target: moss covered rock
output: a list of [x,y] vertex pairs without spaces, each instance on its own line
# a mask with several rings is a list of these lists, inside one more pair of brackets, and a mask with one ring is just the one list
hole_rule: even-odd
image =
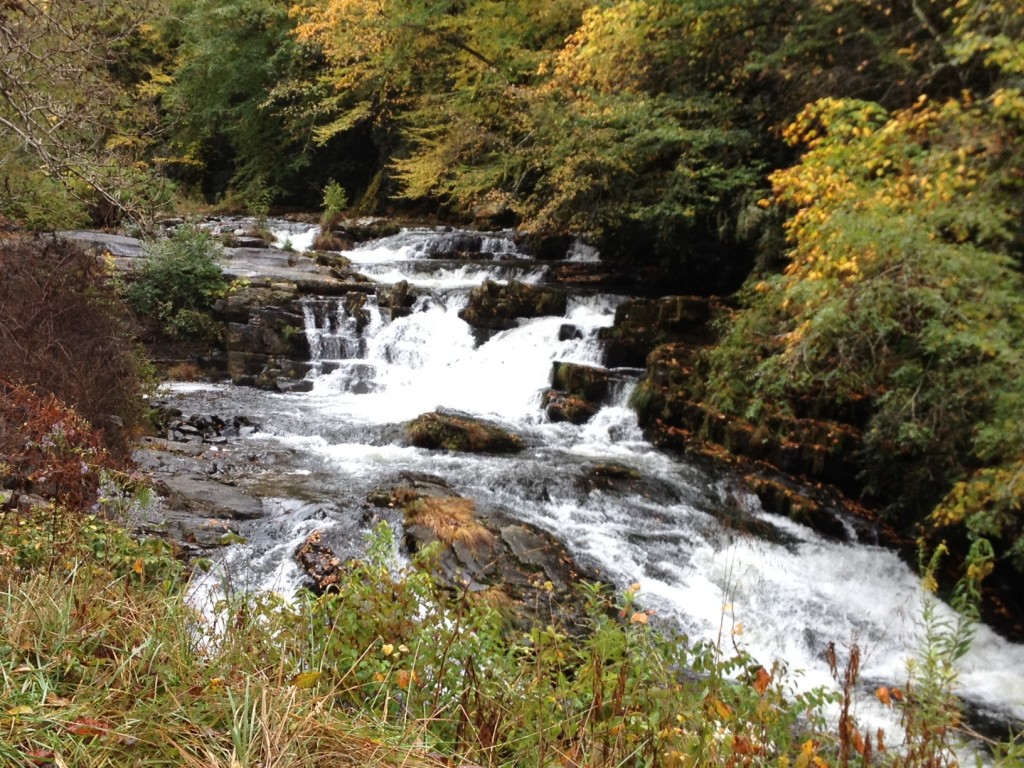
[[521,438],[494,424],[465,415],[442,411],[437,411],[424,414],[413,420],[407,427],[407,434],[412,445],[423,448],[453,451],[491,453],[507,453],[520,451],[525,446]]
[[518,318],[565,315],[567,307],[567,296],[559,290],[512,281],[505,285],[488,280],[471,292],[468,305],[458,313],[464,321],[477,328],[489,330],[505,330],[515,327]]

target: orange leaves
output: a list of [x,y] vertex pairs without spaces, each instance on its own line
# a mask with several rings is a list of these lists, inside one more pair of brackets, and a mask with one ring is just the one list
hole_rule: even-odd
[[411,670],[400,669],[395,674],[395,682],[401,690],[408,690],[411,685],[419,684],[419,677],[415,670],[409,671]]
[[717,715],[720,720],[730,720],[733,715],[733,711],[731,707],[716,697],[712,696],[708,702],[709,708],[711,713]]
[[905,695],[901,688],[890,688],[886,686],[881,686],[876,689],[875,695],[879,702],[886,706],[892,706],[892,702],[903,702],[905,699]]
[[56,753],[53,750],[44,748],[36,748],[30,750],[25,753],[25,757],[32,765],[47,766],[51,765],[56,757]]
[[112,727],[108,722],[94,718],[82,717],[70,723],[66,726],[66,730],[71,734],[75,736],[87,738],[92,738],[106,735],[112,731]]
[[6,454],[10,469],[33,486],[33,492],[50,496],[70,508],[79,509],[89,506],[96,494],[102,470],[116,469],[116,464],[103,447],[102,435],[74,410],[53,395],[42,396],[27,388],[0,380],[0,424],[10,424],[12,428],[0,431],[0,455]]
[[768,689],[772,681],[772,676],[762,665],[756,671],[752,685],[759,695],[764,695]]

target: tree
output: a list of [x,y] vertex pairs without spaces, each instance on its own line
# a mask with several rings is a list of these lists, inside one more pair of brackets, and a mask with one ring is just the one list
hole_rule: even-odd
[[158,92],[169,146],[168,171],[186,183],[197,183],[210,200],[225,195],[250,203],[261,197],[284,197],[309,205],[334,169],[312,143],[316,112],[304,109],[305,98],[291,84],[311,77],[310,69],[317,59],[293,38],[287,0],[177,0],[174,15],[161,23],[161,33],[173,53],[173,60],[166,68]]
[[325,0],[297,4],[291,12],[298,20],[297,39],[318,49],[327,65],[312,88],[318,92],[317,109],[328,118],[316,131],[319,142],[360,131],[372,137],[379,173],[367,192],[368,204],[389,198],[434,202],[465,213],[484,198],[503,197],[518,179],[514,147],[530,129],[525,120],[524,91],[536,80],[537,66],[547,47],[555,45],[574,29],[586,0],[504,2],[500,0],[471,0],[465,3],[437,0],[370,2],[366,0]]
[[83,3],[68,0],[16,0],[0,5],[0,128],[0,158],[3,162],[7,213],[40,224],[74,223],[89,214],[101,221],[123,217],[143,221],[168,200],[166,186],[155,180],[142,160],[152,117],[145,104],[133,101],[131,84],[118,79],[118,68],[132,45],[143,43],[144,21],[154,9],[155,0],[138,3],[111,0]]
[[997,567],[1024,572],[1021,468],[1024,464],[1024,401],[1018,374],[1024,364],[1024,279],[1021,274],[1024,167],[1024,96],[1016,89],[998,88],[985,96],[935,101],[922,96],[914,106],[890,112],[874,102],[826,98],[807,106],[787,130],[787,139],[806,149],[798,164],[772,174],[773,200],[764,200],[791,213],[785,225],[790,246],[784,271],[752,276],[744,290],[745,305],[729,325],[719,346],[707,356],[706,398],[719,409],[761,422],[778,413],[843,421],[853,411],[865,413],[862,448],[857,458],[864,495],[884,505],[891,520],[909,531],[954,537],[961,556],[975,538],[989,538],[997,550]]
[[[548,80],[533,96],[534,137],[522,148],[537,179],[523,207],[528,227],[577,230],[596,239],[607,256],[640,260],[650,258],[673,264],[681,283],[689,282],[692,290],[729,290],[739,283],[747,266],[741,257],[733,265],[709,255],[714,248],[738,244],[736,221],[764,179],[756,127],[729,88],[738,61],[730,57],[714,58],[719,34],[728,36],[706,6],[662,0],[624,0],[608,5],[595,5],[585,13],[581,25],[551,57]],[[743,10],[730,6],[721,21],[744,21]]]

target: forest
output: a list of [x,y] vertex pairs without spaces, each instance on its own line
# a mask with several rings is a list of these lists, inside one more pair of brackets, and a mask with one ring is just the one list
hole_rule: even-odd
[[[1024,572],[1024,6],[1012,0],[150,0],[0,0],[0,229],[44,232],[88,226],[146,234],[161,215],[207,211],[321,211],[329,191],[332,211],[582,237],[612,263],[658,268],[674,293],[721,298],[729,309],[715,323],[716,342],[698,355],[686,397],[785,442],[793,418],[854,427],[861,433],[854,496],[901,533],[953,553],[945,585],[992,579],[1011,628]],[[0,387],[19,403],[33,398],[4,368]],[[795,745],[796,765],[818,765],[823,756]],[[732,765],[754,765],[760,757],[734,750]]]

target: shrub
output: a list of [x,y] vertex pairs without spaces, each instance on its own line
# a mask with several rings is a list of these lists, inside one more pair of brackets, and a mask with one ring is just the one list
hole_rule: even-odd
[[215,302],[226,290],[227,284],[217,260],[222,248],[210,234],[193,226],[183,226],[176,229],[170,238],[148,245],[145,259],[137,277],[125,290],[125,296],[135,311],[159,321],[164,332],[173,337],[181,339],[211,340],[217,337],[218,329],[210,314]]
[[336,219],[347,206],[348,202],[346,191],[338,182],[332,179],[326,186],[323,191],[323,206],[324,210],[321,220],[322,225],[327,226]]
[[144,420],[143,394],[148,373],[133,335],[128,313],[118,300],[103,264],[74,245],[57,239],[0,238],[0,378],[25,386],[38,394],[51,393],[103,432],[106,445],[114,454],[127,453],[132,429]]
[[1020,115],[1024,100],[1003,94],[986,101],[933,103],[923,97],[915,107],[891,113],[867,101],[825,99],[808,106],[786,132],[793,144],[807,148],[798,164],[772,176],[776,204],[792,214],[785,225],[790,247],[784,273],[752,276],[742,297],[745,305],[724,330],[721,344],[706,357],[709,375],[704,394],[716,408],[742,416],[783,414],[840,419],[858,402],[871,404],[858,459],[865,496],[886,505],[891,520],[906,529],[923,520],[956,484],[987,468],[1012,467],[1021,458],[1024,402],[1019,390],[1024,309],[1020,268],[1020,196],[1009,168],[1018,167],[1024,152]]

